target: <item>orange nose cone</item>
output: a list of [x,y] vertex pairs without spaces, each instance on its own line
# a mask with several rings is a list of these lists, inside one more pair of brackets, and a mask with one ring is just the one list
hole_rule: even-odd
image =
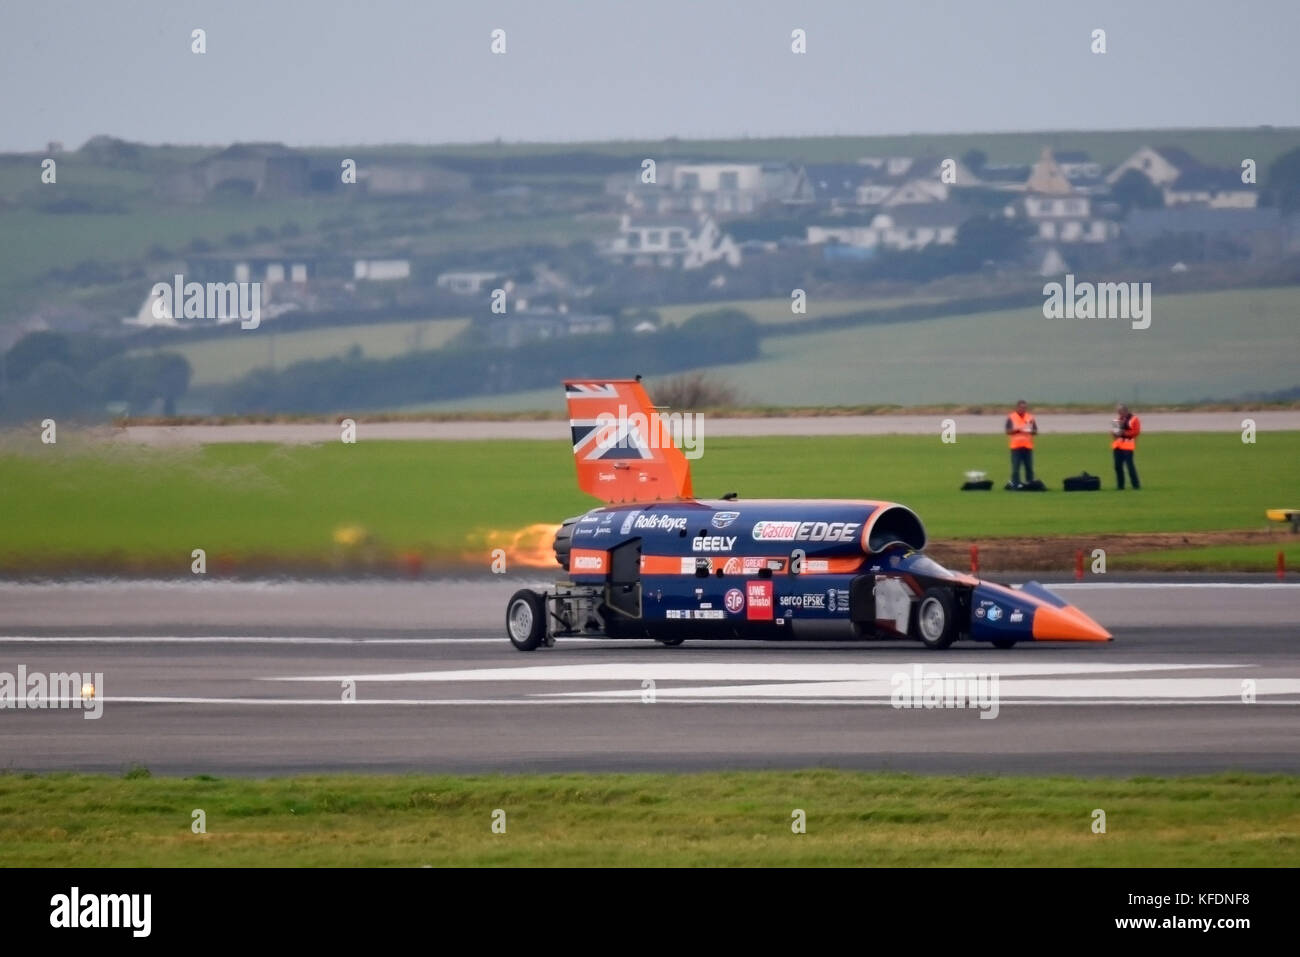
[[1106,641],[1113,640],[1111,634],[1077,608],[1070,606],[1060,608],[1044,605],[1035,610],[1032,626],[1032,635],[1035,640],[1054,641]]

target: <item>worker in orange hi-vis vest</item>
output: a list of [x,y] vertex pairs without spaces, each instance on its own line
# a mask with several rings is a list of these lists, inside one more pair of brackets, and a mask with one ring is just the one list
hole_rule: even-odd
[[1116,415],[1111,427],[1113,457],[1118,489],[1122,491],[1125,487],[1124,470],[1126,466],[1133,490],[1141,488],[1134,461],[1137,438],[1141,430],[1141,424],[1138,416],[1131,413],[1126,405],[1118,404],[1116,410]]
[[1011,480],[1008,487],[1017,488],[1021,487],[1020,474],[1023,465],[1025,473],[1025,482],[1034,483],[1033,460],[1034,437],[1038,430],[1036,419],[1028,410],[1028,403],[1022,399],[1017,402],[1015,410],[1009,414],[1005,424],[1005,432],[1010,437],[1011,465]]

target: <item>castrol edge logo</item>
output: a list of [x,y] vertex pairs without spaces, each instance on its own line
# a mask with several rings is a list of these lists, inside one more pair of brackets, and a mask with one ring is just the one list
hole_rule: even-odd
[[850,543],[855,541],[861,528],[861,523],[773,521],[764,520],[755,523],[752,530],[752,536],[755,541],[778,542],[808,541],[813,542],[839,542]]

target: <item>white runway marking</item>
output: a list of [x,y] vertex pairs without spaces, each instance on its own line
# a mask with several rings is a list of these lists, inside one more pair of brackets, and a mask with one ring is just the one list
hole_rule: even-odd
[[[603,698],[586,695],[575,698],[538,697],[518,698],[468,698],[446,699],[391,698],[373,699],[359,698],[352,702],[344,702],[337,698],[311,699],[285,698],[234,698],[179,696],[137,696],[103,697],[104,704],[260,706],[434,706],[477,707],[486,706],[569,707],[589,705],[615,706],[629,704],[641,706],[640,701]],[[739,698],[719,695],[706,698],[674,698],[655,703],[688,704],[726,704],[820,706],[890,706],[889,698]],[[1205,705],[1242,705],[1242,701],[1217,697],[1201,699],[1172,700],[1166,699],[1087,699],[1075,700],[1027,699],[1015,701],[1015,706],[1043,706],[1142,705],[1154,706]],[[1249,707],[1277,705],[1300,706],[1300,700],[1260,700]],[[25,712],[32,715],[65,713],[57,710],[44,711]]]
[[[1031,700],[1065,704],[1102,700],[1132,703],[1183,703],[1214,700],[1242,702],[1244,678],[1250,677],[1255,698],[1300,695],[1300,678],[1256,678],[1240,671],[1257,666],[1247,664],[1188,663],[1004,662],[1000,668],[981,671],[977,663],[969,659],[903,663],[641,662],[553,665],[348,675],[270,677],[266,681],[357,683],[430,683],[497,682],[530,685],[564,682],[618,682],[625,688],[553,691],[520,689],[528,699],[541,701],[640,702],[652,686],[656,700],[797,703],[890,703],[903,676],[916,699],[923,699],[925,683],[941,679],[982,680],[981,695],[995,682],[997,699],[1019,703]],[[1206,671],[1231,673],[1231,677],[1206,676]],[[1176,671],[1185,675],[1161,677]]]
[[1222,669],[1252,667],[1245,664],[1198,664],[1047,662],[1001,662],[998,667],[987,667],[991,660],[928,660],[922,661],[868,663],[732,662],[629,662],[530,666],[368,674],[344,674],[272,677],[261,680],[336,683],[346,680],[361,682],[582,681],[619,681],[638,682],[648,679],[659,681],[785,681],[822,682],[891,680],[894,675],[918,667],[926,674],[941,673],[967,674],[978,671],[1002,676],[1053,675],[1070,676],[1198,669]]
[[[1145,679],[1139,678],[1062,681],[1035,681],[999,680],[997,691],[1000,700],[1028,698],[1057,700],[1105,698],[1112,701],[1172,699],[1242,698],[1241,680],[1202,678]],[[893,683],[878,681],[831,682],[699,687],[656,687],[656,698],[730,697],[734,698],[876,698],[888,701],[893,693]],[[1255,695],[1300,695],[1300,679],[1257,679]],[[643,692],[635,688],[601,691],[551,692],[545,697],[630,698],[639,700]]]

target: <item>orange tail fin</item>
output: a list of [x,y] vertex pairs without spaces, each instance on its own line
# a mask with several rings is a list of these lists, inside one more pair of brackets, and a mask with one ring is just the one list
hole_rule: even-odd
[[683,452],[674,445],[671,429],[659,416],[638,380],[567,380],[565,386],[579,487],[607,503],[643,503],[693,498],[689,464]]

